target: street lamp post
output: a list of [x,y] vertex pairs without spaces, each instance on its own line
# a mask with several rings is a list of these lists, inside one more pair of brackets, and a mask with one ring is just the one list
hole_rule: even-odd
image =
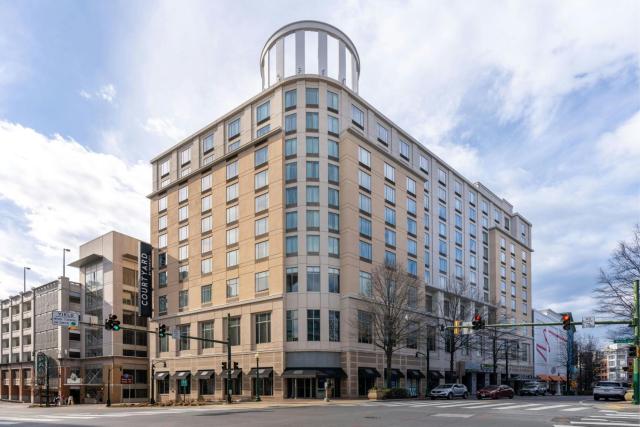
[[70,249],[64,248],[63,249],[63,270],[62,277],[67,277],[65,276],[66,272],[66,258],[65,256],[67,252],[70,252]]
[[23,293],[26,293],[26,272],[27,270],[31,270],[30,267],[25,267],[27,266],[23,267]]
[[256,396],[255,400],[256,402],[260,402],[261,401],[259,387],[260,387],[259,380],[260,382],[259,363],[259,352],[256,352],[255,356],[256,364]]
[[430,347],[428,339],[427,338],[426,353],[423,353],[419,351],[416,352],[416,358],[420,355],[425,356],[426,362],[426,367],[427,373],[426,378],[426,382],[425,397],[427,397],[429,393],[430,367]]
[[[155,400],[155,369],[156,365],[157,364],[152,361],[151,366],[151,392],[150,403],[151,405],[155,405],[156,401]],[[166,367],[166,363],[165,361],[156,362],[159,364],[162,363],[162,367]]]

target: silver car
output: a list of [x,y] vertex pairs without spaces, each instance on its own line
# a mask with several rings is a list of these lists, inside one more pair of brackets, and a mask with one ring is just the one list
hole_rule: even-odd
[[452,399],[456,397],[462,397],[463,399],[467,399],[469,395],[468,391],[465,385],[461,384],[453,383],[448,384],[443,384],[438,386],[431,390],[429,397],[433,400],[440,398]]
[[603,397],[606,401],[610,398],[620,399],[624,400],[624,398],[627,388],[626,384],[621,382],[605,381],[601,381],[596,384],[593,390],[593,394],[594,400],[599,400]]

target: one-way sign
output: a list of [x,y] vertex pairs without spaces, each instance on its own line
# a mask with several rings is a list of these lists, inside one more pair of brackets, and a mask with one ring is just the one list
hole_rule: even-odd
[[583,317],[582,324],[582,328],[595,328],[595,317],[593,316],[585,316],[587,317]]

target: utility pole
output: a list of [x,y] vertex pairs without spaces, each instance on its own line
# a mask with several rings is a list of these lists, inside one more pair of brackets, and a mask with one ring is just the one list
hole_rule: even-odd
[[509,341],[505,339],[504,341],[505,349],[505,367],[506,383],[509,384]]
[[232,387],[231,378],[232,380],[231,371],[232,366],[231,357],[231,334],[230,323],[231,317],[229,312],[227,315],[227,399],[227,403],[232,403],[231,392],[232,394]]

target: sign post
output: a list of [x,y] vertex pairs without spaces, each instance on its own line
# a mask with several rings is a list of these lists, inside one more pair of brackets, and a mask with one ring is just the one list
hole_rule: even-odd
[[131,374],[123,373],[121,376],[121,384],[126,385],[128,385],[128,398],[130,401],[131,397],[130,395],[131,393],[131,388],[130,386],[133,382],[133,378]]
[[80,322],[80,315],[78,312],[68,311],[52,311],[52,323],[54,326],[58,326],[77,327]]

